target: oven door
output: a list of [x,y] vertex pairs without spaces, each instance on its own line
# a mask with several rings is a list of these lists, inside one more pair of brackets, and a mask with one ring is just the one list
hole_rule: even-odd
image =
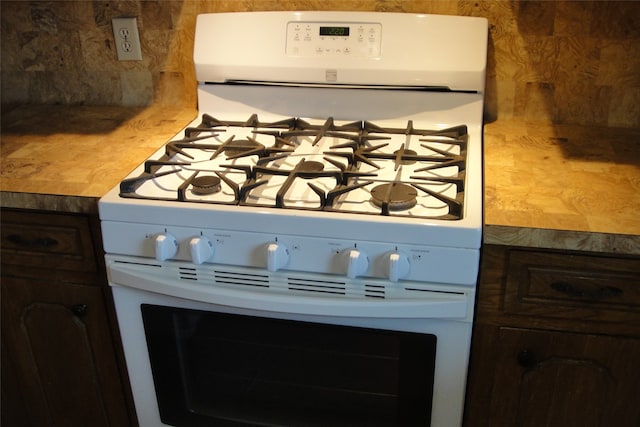
[[[110,277],[138,419],[141,426],[198,426],[209,425],[232,426],[455,426],[461,423],[471,327],[470,321],[425,316],[401,318],[308,315],[297,313],[296,300],[304,307],[305,297],[290,299],[291,310],[274,311],[198,301],[151,291],[149,279],[119,274],[110,266]],[[263,296],[246,291],[246,298],[268,300]],[[165,289],[167,284],[157,283],[159,289]],[[121,283],[124,277],[130,283]]]

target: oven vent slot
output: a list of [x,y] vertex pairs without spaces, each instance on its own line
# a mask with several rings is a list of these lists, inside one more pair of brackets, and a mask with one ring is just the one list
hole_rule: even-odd
[[161,264],[150,262],[145,262],[141,261],[137,262],[129,261],[117,260],[113,260],[114,264],[132,265],[136,266],[153,267],[158,268],[162,268]]
[[197,281],[198,279],[197,274],[197,270],[194,268],[180,267],[178,270],[179,278],[182,280],[192,280]]
[[465,294],[464,292],[441,290],[427,289],[411,287],[405,287],[404,290],[410,292],[420,292],[424,294],[430,294],[435,295],[440,294],[455,295],[464,296]]
[[385,298],[385,286],[381,285],[365,284],[364,289],[365,293],[365,297],[376,298]]
[[346,286],[344,282],[339,282],[304,279],[302,278],[288,277],[288,289],[294,291],[339,295],[346,295]]
[[246,287],[252,287],[269,288],[269,277],[265,275],[251,274],[232,272],[231,271],[215,270],[214,273],[214,280],[216,284],[225,285],[236,285]]

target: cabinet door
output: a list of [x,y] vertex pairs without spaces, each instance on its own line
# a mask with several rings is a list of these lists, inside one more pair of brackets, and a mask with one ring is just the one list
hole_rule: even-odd
[[640,340],[624,338],[507,328],[498,328],[498,354],[491,405],[490,425],[501,426],[517,426],[600,427],[604,426],[635,427],[640,426],[640,406],[637,399],[640,394]]
[[[14,378],[11,390],[3,385],[3,393],[12,392],[12,396],[3,395],[3,401],[23,401],[23,407],[28,408],[27,419],[15,420],[13,425],[48,426],[125,426],[130,424],[127,414],[122,385],[114,354],[110,332],[106,323],[107,316],[102,292],[99,287],[14,277],[3,275],[1,286],[1,302],[3,353],[9,355],[11,365],[15,370],[8,379]],[[3,415],[12,414],[3,410]],[[10,365],[3,363],[3,368]]]

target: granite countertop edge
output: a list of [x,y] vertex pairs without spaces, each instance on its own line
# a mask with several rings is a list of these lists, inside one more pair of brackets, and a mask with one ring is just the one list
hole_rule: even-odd
[[483,231],[483,244],[522,247],[533,249],[545,249],[578,251],[613,254],[640,255],[640,236],[636,235],[573,230],[560,230],[513,226],[493,225],[485,224]]
[[0,191],[0,207],[5,208],[22,209],[83,214],[98,215],[98,202],[99,198],[95,197],[68,195],[46,194],[31,193],[11,191]]

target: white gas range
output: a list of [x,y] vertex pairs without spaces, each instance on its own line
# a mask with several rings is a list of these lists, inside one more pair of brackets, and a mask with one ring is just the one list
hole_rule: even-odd
[[[309,324],[338,325],[351,335],[363,330],[406,332],[434,338],[432,348],[424,353],[427,383],[410,392],[395,384],[379,391],[349,389],[344,399],[382,394],[388,411],[375,415],[387,425],[456,425],[461,419],[482,230],[482,118],[488,23],[482,18],[376,13],[316,12],[253,12],[199,15],[196,29],[194,59],[198,81],[199,117],[99,201],[109,278],[114,294],[140,424],[191,425],[212,419],[245,425],[339,425],[338,418],[368,426],[372,422],[356,409],[330,414],[328,396],[309,392],[321,387],[313,381],[283,380],[264,367],[264,394],[238,386],[250,375],[238,367],[230,388],[205,398],[210,402],[205,408],[190,403],[177,409],[165,384],[172,382],[188,384],[179,400],[190,401],[192,377],[165,379],[160,365],[172,370],[172,363],[157,355],[178,344],[149,337],[164,334],[175,337],[176,331],[156,332],[160,311],[170,307],[182,313],[201,312],[294,322],[302,332]],[[277,388],[284,397],[268,404],[275,407],[303,395],[316,403],[311,408],[326,414],[306,419],[302,408],[293,418],[261,409],[260,403]],[[330,370],[340,358],[337,347],[323,369]],[[404,382],[401,358],[392,370]],[[250,342],[253,352],[263,351],[265,343]],[[333,394],[344,385],[321,385]],[[199,363],[179,359],[179,369]],[[207,387],[222,381],[214,374]],[[424,409],[405,404],[420,400]],[[309,403],[294,403],[294,407],[307,408]],[[191,420],[189,413],[203,417]]]

